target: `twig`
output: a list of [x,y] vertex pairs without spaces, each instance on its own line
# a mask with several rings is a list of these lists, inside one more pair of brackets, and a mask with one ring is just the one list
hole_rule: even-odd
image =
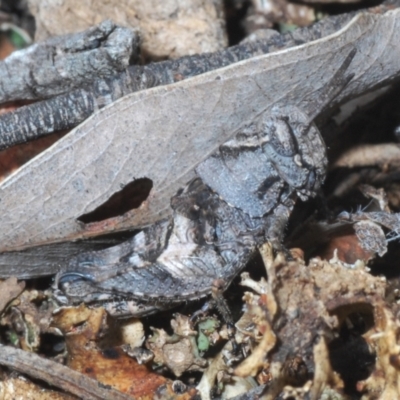
[[80,373],[53,361],[47,360],[33,353],[28,352],[8,346],[0,345],[0,364],[30,376],[44,381],[67,392],[86,400],[102,400],[106,399],[121,400],[134,400],[134,398],[117,390],[105,385]]
[[19,143],[23,143],[59,130],[69,129],[77,125],[99,109],[130,93],[162,85],[166,85],[238,62],[249,58],[302,44],[331,34],[339,29],[354,16],[354,12],[348,14],[329,18],[311,27],[299,29],[294,32],[283,35],[277,34],[264,41],[247,41],[241,44],[219,52],[183,57],[179,59],[150,64],[145,66],[131,66],[123,72],[109,78],[96,80],[85,87],[80,88],[53,98],[20,108],[15,111],[0,116],[0,150]]

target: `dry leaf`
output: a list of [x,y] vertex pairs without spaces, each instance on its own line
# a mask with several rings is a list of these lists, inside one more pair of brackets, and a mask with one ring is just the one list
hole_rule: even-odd
[[[109,385],[124,393],[130,394],[137,399],[153,399],[156,394],[178,400],[189,400],[196,394],[194,389],[185,390],[179,394],[174,393],[174,386],[173,382],[151,371],[147,366],[138,364],[136,360],[128,356],[120,347],[116,347],[113,341],[120,336],[116,330],[107,323],[107,315],[102,308],[91,310],[82,305],[77,308],[64,308],[55,313],[52,323],[64,333],[68,352],[67,365],[71,368],[91,377],[105,385]],[[97,345],[103,340],[103,346]]]
[[[367,12],[359,14],[342,30],[327,37],[290,49],[254,58],[166,87],[160,87],[129,95],[102,110],[5,180],[0,187],[1,238],[2,252],[39,244],[75,239],[152,223],[170,212],[169,203],[171,196],[192,177],[194,167],[257,115],[278,103],[289,103],[307,111],[312,105],[304,103],[304,99],[326,84],[353,46],[358,50],[348,72],[356,75],[337,101],[349,96],[356,96],[388,80],[393,80],[400,72],[399,62],[400,44],[395,33],[400,27],[400,11],[396,9],[381,15]],[[122,216],[88,224],[78,221],[79,216],[91,212],[132,181],[145,176],[153,182],[153,187],[147,200],[138,207]],[[376,39],[385,35],[385,47]]]

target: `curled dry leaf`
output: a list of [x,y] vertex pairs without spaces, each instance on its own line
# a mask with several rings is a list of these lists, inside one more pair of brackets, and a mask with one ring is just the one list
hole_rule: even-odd
[[[400,230],[400,213],[392,213],[385,211],[365,212],[359,211],[355,213],[344,213],[340,214],[339,219],[345,220],[353,223],[353,226],[362,248],[371,253],[376,253],[380,256],[383,256],[387,251],[387,245],[390,240],[394,240],[399,238]],[[382,226],[389,230],[388,238],[382,229]]]
[[[358,260],[366,263],[376,257],[375,248],[371,247],[367,248],[361,244],[363,243],[351,227],[343,227],[346,229],[341,229],[334,232],[331,236],[327,238],[327,243],[317,249],[317,251],[313,254],[320,257],[323,259],[330,259],[336,257],[344,263],[351,265],[356,264]],[[384,245],[380,239],[377,244],[382,246],[375,246],[378,251],[386,251],[386,241]],[[376,243],[374,237],[370,237],[367,235],[371,240],[372,243]]]
[[323,231],[325,238],[321,237],[314,242],[318,248],[314,254],[326,259],[336,257],[347,264],[354,264],[359,260],[365,262],[369,262],[378,255],[382,257],[387,251],[387,238],[382,228],[378,223],[367,220],[352,223],[352,226],[345,222],[341,222],[329,225],[328,223],[317,223],[312,227],[317,233],[318,227],[325,226]]
[[381,189],[374,189],[365,185],[361,189],[366,196],[373,198],[367,208],[375,211],[342,212],[338,216],[335,221],[319,221],[309,220],[302,226],[298,230],[289,240],[290,246],[297,246],[321,257],[327,259],[331,258],[335,255],[345,263],[352,264],[359,260],[367,262],[379,255],[381,257],[387,253],[388,242],[399,239],[400,229],[400,213],[393,213],[389,210],[386,193]]
[[382,229],[378,224],[371,221],[365,220],[367,221],[360,221],[354,224],[354,229],[362,248],[368,252],[375,253],[382,257],[387,251],[387,242],[385,234]]

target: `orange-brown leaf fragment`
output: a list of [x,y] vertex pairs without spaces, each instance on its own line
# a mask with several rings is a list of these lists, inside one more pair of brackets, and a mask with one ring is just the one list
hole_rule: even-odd
[[368,261],[375,257],[375,253],[365,249],[361,246],[360,241],[353,230],[336,236],[333,236],[325,247],[318,252],[319,256],[324,259],[330,259],[334,257],[335,251],[338,258],[344,262],[348,264],[354,264],[358,260]]
[[64,333],[68,352],[67,365],[71,368],[91,377],[105,385],[109,385],[124,393],[131,395],[136,399],[153,399],[156,393],[163,396],[167,396],[172,399],[190,399],[196,391],[174,394],[174,383],[163,376],[153,373],[146,365],[139,365],[136,360],[130,357],[119,347],[116,339],[121,336],[118,330],[118,324],[114,324],[114,320],[110,319],[103,308],[89,309],[82,305],[76,308],[62,308],[54,315],[53,324]]

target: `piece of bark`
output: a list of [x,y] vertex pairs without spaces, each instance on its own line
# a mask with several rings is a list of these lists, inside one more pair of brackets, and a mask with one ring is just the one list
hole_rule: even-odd
[[51,38],[44,42],[34,44],[26,49],[17,51],[0,63],[0,103],[16,100],[37,100],[54,96],[88,84],[95,78],[108,77],[126,69],[132,60],[138,56],[139,36],[137,32],[127,28],[120,27],[108,20],[83,32]]
[[143,36],[143,52],[152,59],[175,58],[191,54],[217,51],[225,47],[227,43],[222,0],[165,0],[161,2],[157,0],[97,0],[94,8],[92,0],[60,0],[56,2],[52,0],[29,0],[29,6],[36,19],[37,29],[35,36],[36,40],[42,40],[47,37],[85,29],[107,18],[122,26],[139,28]]
[[278,34],[271,36],[266,40],[254,41],[247,41],[241,44],[219,52],[183,57],[179,59],[151,64],[144,66],[132,66],[114,77],[106,79],[97,79],[93,83],[59,96],[21,108],[0,117],[0,150],[21,143],[58,131],[73,128],[83,121],[99,109],[130,93],[162,85],[170,84],[253,57],[302,44],[327,36],[337,31],[345,25],[351,18],[350,14],[328,18],[313,26],[283,35]]

